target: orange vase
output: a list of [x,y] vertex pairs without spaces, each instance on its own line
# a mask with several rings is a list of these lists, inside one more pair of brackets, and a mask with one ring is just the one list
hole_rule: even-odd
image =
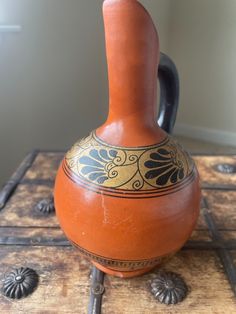
[[109,114],[106,122],[87,137],[78,141],[66,155],[62,162],[57,175],[54,194],[56,211],[61,227],[70,241],[75,245],[83,256],[88,258],[101,270],[107,273],[123,277],[130,277],[142,274],[153,268],[180,249],[190,236],[199,214],[200,198],[199,177],[195,166],[191,158],[176,141],[157,125],[157,83],[156,78],[160,52],[157,32],[150,16],[137,0],[107,0],[103,3],[109,83]]

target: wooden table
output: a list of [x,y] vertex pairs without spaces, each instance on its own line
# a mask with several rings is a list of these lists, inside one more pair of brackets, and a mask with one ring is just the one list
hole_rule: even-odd
[[[89,262],[79,256],[77,251],[69,243],[61,231],[54,213],[46,213],[52,208],[40,206],[47,211],[43,213],[37,205],[42,199],[49,199],[52,194],[54,178],[60,161],[63,156],[63,152],[49,152],[35,151],[28,155],[19,168],[0,193],[0,257],[0,279],[4,279],[4,274],[17,267],[29,267],[35,270],[39,276],[39,283],[37,289],[29,296],[19,300],[10,299],[0,294],[0,313],[68,313],[87,313],[89,299],[91,266]],[[202,181],[203,197],[200,216],[197,226],[190,239],[183,249],[164,265],[162,269],[175,272],[182,275],[190,289],[190,293],[184,301],[177,305],[167,306],[158,303],[150,292],[150,281],[158,274],[158,269],[141,277],[125,280],[109,276],[105,276],[104,284],[105,288],[102,305],[102,313],[111,314],[131,313],[140,314],[146,313],[169,314],[176,313],[185,314],[236,313],[236,173],[227,173],[236,171],[236,156],[194,155]]]

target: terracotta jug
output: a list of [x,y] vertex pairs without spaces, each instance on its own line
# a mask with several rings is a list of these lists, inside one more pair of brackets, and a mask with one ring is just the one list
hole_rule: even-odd
[[54,194],[56,211],[61,227],[70,241],[77,247],[79,252],[104,272],[122,277],[130,277],[142,274],[157,266],[181,248],[190,236],[199,214],[200,193],[198,173],[192,159],[174,139],[157,125],[157,70],[160,57],[158,35],[151,18],[142,5],[137,0],[106,0],[103,4],[103,8],[109,81],[109,114],[105,123],[86,137],[78,141],[66,155],[62,162],[57,175]]

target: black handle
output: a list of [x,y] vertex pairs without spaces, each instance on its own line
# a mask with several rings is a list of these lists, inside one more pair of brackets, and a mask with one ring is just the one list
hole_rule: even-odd
[[179,102],[179,78],[177,69],[174,63],[168,56],[161,52],[160,57],[160,61],[158,70],[158,74],[160,85],[160,103],[158,119],[158,123],[160,127],[168,133],[172,133],[176,119]]

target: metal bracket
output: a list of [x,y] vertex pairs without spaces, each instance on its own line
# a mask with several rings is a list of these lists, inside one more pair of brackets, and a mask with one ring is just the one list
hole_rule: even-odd
[[90,300],[88,308],[88,314],[101,314],[102,296],[105,290],[103,283],[104,281],[104,275],[105,275],[102,271],[98,270],[95,266],[93,266],[91,276],[91,283],[90,296]]

